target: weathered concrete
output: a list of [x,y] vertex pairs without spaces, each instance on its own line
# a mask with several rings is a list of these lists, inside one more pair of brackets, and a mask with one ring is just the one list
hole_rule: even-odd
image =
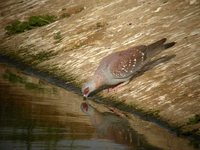
[[[77,0],[69,1],[61,0],[56,2],[52,0],[35,1],[29,0],[24,1],[18,0],[9,0],[0,2],[0,12],[1,16],[0,25],[1,50],[0,53],[15,56],[16,59],[23,59],[24,62],[33,63],[34,67],[57,75],[67,79],[69,74],[76,78],[75,82],[78,86],[93,74],[100,60],[107,55],[113,52],[122,50],[135,45],[144,44],[148,44],[164,37],[168,38],[168,41],[176,41],[177,43],[174,47],[160,54],[157,58],[165,56],[170,59],[155,66],[136,78],[128,85],[123,90],[116,93],[104,94],[100,93],[105,97],[111,96],[118,100],[125,100],[124,103],[145,112],[158,116],[163,120],[172,125],[181,127],[185,132],[190,131],[197,135],[200,135],[200,123],[190,125],[189,118],[193,118],[195,114],[200,114],[200,35],[200,26],[199,22],[200,18],[200,5],[199,1],[192,1],[174,0],[170,1],[160,0],[139,1],[133,0],[118,0],[114,1],[108,0],[98,0],[85,1]],[[61,19],[46,26],[34,29],[17,35],[7,36],[4,29],[7,24],[16,19],[21,20],[26,20],[30,15],[51,14],[59,16],[66,12],[72,14],[70,17]],[[44,52],[53,52],[54,56],[48,57],[44,60],[35,60],[35,55]],[[59,32],[61,37],[59,40],[54,37]]]

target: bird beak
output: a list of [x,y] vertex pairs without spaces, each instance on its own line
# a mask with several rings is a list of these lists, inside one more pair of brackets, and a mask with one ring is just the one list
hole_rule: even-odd
[[87,96],[84,95],[83,98],[83,100],[87,100]]

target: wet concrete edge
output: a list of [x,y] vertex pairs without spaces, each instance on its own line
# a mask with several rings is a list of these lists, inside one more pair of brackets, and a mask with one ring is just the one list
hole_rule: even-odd
[[[127,112],[135,115],[144,120],[149,121],[155,123],[164,128],[168,129],[168,131],[177,136],[187,138],[192,141],[199,144],[200,146],[200,136],[195,134],[191,132],[183,133],[179,126],[174,126],[169,123],[169,122],[162,120],[162,118],[151,113],[148,113],[138,109],[134,108],[134,106],[127,105],[122,102],[117,101],[112,99],[113,98],[104,98],[98,95],[93,95],[92,97],[88,98],[88,99],[100,104],[104,104],[111,107],[114,107],[125,112]],[[47,72],[36,69],[29,65],[27,65],[22,62],[18,60],[16,60],[11,57],[7,55],[1,55],[0,53],[0,63],[6,64],[12,67],[14,67],[27,74],[33,76],[37,77],[50,83],[57,86],[82,96],[80,88],[71,82],[62,79],[54,75]]]

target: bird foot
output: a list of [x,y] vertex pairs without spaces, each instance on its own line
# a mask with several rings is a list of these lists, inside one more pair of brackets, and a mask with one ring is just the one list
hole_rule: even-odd
[[117,92],[118,87],[116,86],[117,87],[108,88],[107,91],[108,93]]
[[103,90],[104,93],[114,93],[120,90],[118,88],[117,86],[115,87],[114,87]]

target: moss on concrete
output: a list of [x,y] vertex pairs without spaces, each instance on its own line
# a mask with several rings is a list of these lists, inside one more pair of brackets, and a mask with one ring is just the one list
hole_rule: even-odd
[[15,50],[11,51],[9,51],[3,48],[1,48],[0,54],[5,56],[9,56],[9,58],[14,60],[18,62],[20,62],[28,65],[34,67],[39,64],[45,61],[50,59],[55,56],[60,52],[56,51],[58,52],[52,51],[43,51],[37,52],[33,47],[35,46],[29,45],[31,46],[23,47],[20,49],[16,51]]
[[6,81],[7,80],[12,83],[24,83],[25,81],[25,79],[17,75],[12,73],[12,72],[7,71],[4,75],[3,73],[3,77]]
[[27,79],[20,76],[16,74],[9,71],[7,71],[3,74],[3,78],[8,81],[14,84],[22,84],[24,85],[26,89],[33,90],[37,90],[42,91],[44,90],[41,85],[30,82],[27,81]]
[[58,52],[50,51],[46,52],[48,51],[44,51],[40,52],[36,54],[30,54],[30,56],[29,56],[31,59],[31,61],[34,61],[34,64],[37,64],[49,59],[54,56],[58,54]]
[[200,122],[200,114],[195,114],[193,117],[189,118],[187,124],[190,125],[196,124]]
[[28,30],[30,30],[34,28],[43,26],[53,22],[57,20],[57,17],[53,15],[40,15],[38,16],[34,16],[28,17],[30,18],[26,21],[22,21],[16,20],[14,21],[10,24],[5,27],[5,31],[6,30],[8,35],[10,35],[24,32]]
[[55,41],[54,43],[57,44],[55,43],[60,43],[61,42],[63,37],[62,36],[60,31],[59,31],[55,33],[53,37]]
[[43,15],[31,16],[25,21],[15,20],[5,27],[6,32],[9,36],[10,35],[21,33],[32,29],[46,25],[56,21],[56,20],[64,18],[67,18],[75,14],[79,13],[84,10],[84,7],[82,6],[77,6],[79,7],[74,7],[67,10],[64,7],[61,12],[61,15],[58,17],[54,15],[48,15],[50,14]]

